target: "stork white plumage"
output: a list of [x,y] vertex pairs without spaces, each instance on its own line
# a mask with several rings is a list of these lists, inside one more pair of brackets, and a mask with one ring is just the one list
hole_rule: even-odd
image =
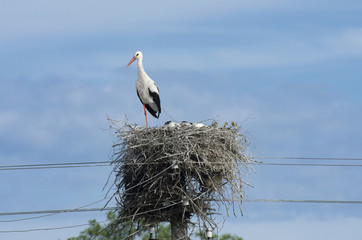
[[137,60],[138,78],[136,82],[136,88],[137,94],[140,100],[144,107],[144,111],[146,122],[147,130],[148,128],[147,113],[146,108],[150,114],[154,116],[155,118],[159,118],[159,114],[161,113],[161,108],[159,94],[159,90],[155,83],[146,73],[143,67],[142,60],[143,62],[143,55],[141,51],[137,51],[127,66],[128,67],[133,61]]

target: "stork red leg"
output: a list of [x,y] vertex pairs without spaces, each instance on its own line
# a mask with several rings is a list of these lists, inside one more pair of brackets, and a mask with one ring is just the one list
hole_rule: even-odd
[[148,130],[148,126],[147,113],[146,109],[145,104],[143,104],[144,108],[144,112],[146,121],[147,130]]

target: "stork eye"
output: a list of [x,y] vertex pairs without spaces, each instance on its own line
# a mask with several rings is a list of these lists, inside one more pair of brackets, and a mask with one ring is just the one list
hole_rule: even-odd
[[140,55],[138,54],[137,52],[136,56]]

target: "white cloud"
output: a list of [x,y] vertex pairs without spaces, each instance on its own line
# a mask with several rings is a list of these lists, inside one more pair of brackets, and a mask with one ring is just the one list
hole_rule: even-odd
[[[32,42],[31,38],[41,38],[44,43],[49,36],[58,36],[60,40],[64,38],[75,44],[45,46],[47,54],[53,50],[55,55],[42,55],[51,60],[46,62],[38,60],[30,63],[37,54],[39,46],[27,53],[30,57],[20,55],[27,63],[21,66],[31,72],[88,72],[94,76],[99,68],[120,67],[123,60],[126,64],[130,57],[124,50],[128,48],[97,48],[94,42],[86,53],[77,51],[85,41],[93,41],[92,36],[103,36],[104,32],[121,33],[129,33],[130,39],[136,32],[136,37],[147,38],[147,32],[154,34],[158,31],[166,33],[175,32],[182,36],[181,32],[191,33],[201,31],[211,31],[205,36],[216,36],[221,35],[227,38],[235,37],[249,40],[240,42],[234,41],[219,44],[211,43],[202,34],[197,36],[197,41],[204,41],[205,45],[198,43],[193,44],[190,36],[185,37],[184,43],[173,47],[167,44],[163,47],[149,49],[146,54],[145,64],[150,68],[161,69],[207,71],[224,69],[288,67],[313,64],[340,58],[357,57],[362,56],[362,28],[354,28],[347,26],[338,30],[325,30],[308,32],[307,28],[300,29],[282,28],[275,29],[265,26],[261,26],[257,23],[245,28],[246,24],[241,24],[242,31],[234,25],[231,29],[203,24],[193,24],[194,19],[213,19],[217,16],[225,16],[255,9],[282,9],[297,8],[292,1],[272,1],[260,0],[255,2],[231,0],[227,2],[213,1],[207,3],[203,0],[195,2],[183,1],[175,1],[161,8],[163,1],[127,2],[111,1],[105,2],[91,1],[86,3],[82,1],[66,2],[13,1],[7,2],[2,5],[4,13],[0,14],[2,33],[1,41],[15,40],[22,41],[26,39]],[[66,48],[65,55],[55,48]],[[24,44],[16,45],[18,41],[11,41],[17,46],[28,46]],[[18,66],[17,57],[13,64]],[[9,54],[11,64],[13,54]],[[5,66],[10,63],[4,61]],[[284,20],[289,20],[287,15]]]
[[5,112],[0,112],[0,131],[6,130],[14,124],[19,118],[19,114],[15,112],[11,111],[3,111]]
[[334,57],[343,56],[362,56],[362,28],[346,28],[341,31],[334,34],[329,35],[321,37],[321,44],[325,50],[326,54],[330,55],[331,57],[336,56]]
[[302,65],[308,65],[330,60],[347,57],[362,56],[362,28],[356,28],[352,29],[348,28],[335,32],[324,33],[319,35],[307,37],[302,39],[292,38],[284,38],[282,34],[278,39],[258,42],[249,46],[238,46],[233,48],[219,49],[213,49],[215,58],[220,62],[222,66],[228,66],[231,68],[247,68],[270,67],[284,67]]
[[2,41],[7,41],[25,37],[60,36],[72,34],[79,35],[79,34],[112,31],[127,31],[131,32],[146,31],[165,28],[172,30],[173,23],[180,21],[192,22],[192,20],[210,17],[217,15],[229,14],[238,11],[251,11],[283,8],[286,6],[294,6],[286,0],[279,0],[271,2],[266,0],[256,0],[252,1],[248,0],[241,1],[235,0],[219,1],[215,0],[185,1],[165,1],[161,0],[151,1],[122,1],[112,0],[99,2],[95,0],[87,1],[72,1],[68,0],[62,1],[14,0],[16,1],[5,1],[0,4],[0,27],[2,30]]
[[[313,34],[306,33],[302,38],[297,36],[289,36],[290,32],[273,32],[270,30],[260,30],[261,37],[251,42],[245,43],[236,43],[225,45],[211,45],[207,44],[188,47],[180,46],[176,49],[171,49],[166,46],[161,49],[148,49],[146,53],[144,62],[146,69],[169,70],[197,71],[201,72],[206,71],[240,69],[275,68],[301,66],[316,64],[326,62],[332,60],[358,57],[362,57],[362,28],[347,28],[334,31],[325,31],[321,33]],[[95,56],[98,63],[115,66],[117,62],[119,64],[124,59],[130,59],[127,55],[112,52]],[[226,31],[221,33],[227,37],[232,36],[231,32]],[[269,35],[276,35],[270,39]]]

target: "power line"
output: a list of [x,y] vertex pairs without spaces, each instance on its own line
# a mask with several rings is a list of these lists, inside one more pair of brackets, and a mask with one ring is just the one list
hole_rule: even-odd
[[[242,202],[247,202],[262,203],[260,202],[269,203],[310,203],[331,204],[362,204],[362,200],[315,200],[307,199],[303,200],[283,199],[243,199]],[[0,216],[26,215],[33,214],[40,214],[63,213],[68,213],[83,212],[106,211],[113,211],[117,210],[117,207],[107,207],[105,208],[95,208],[73,209],[64,209],[50,210],[30,211],[8,212],[0,212]],[[155,211],[172,206],[168,205],[159,209],[151,210]],[[236,201],[239,199],[229,199],[229,201]],[[179,203],[175,203],[175,205]]]
[[[110,164],[113,162],[111,161],[89,161],[87,162],[76,162],[54,163],[50,163],[34,164],[30,164],[8,165],[0,165],[0,169],[3,168],[11,168],[30,167],[46,167],[57,166],[55,167],[64,166],[83,165],[104,164]],[[362,158],[358,158],[336,157],[285,157],[281,156],[281,157],[259,156],[254,156],[249,158],[254,159],[272,159],[293,160],[316,160],[337,161],[362,161]]]
[[256,162],[258,163],[253,163],[257,165],[274,166],[313,166],[330,167],[362,167],[362,164],[331,164],[313,163],[274,163]]
[[[41,218],[52,216],[63,212],[52,212],[50,213],[46,213],[48,214],[44,215],[33,217],[17,219],[7,220],[0,220],[0,222],[16,222],[30,220]],[[96,201],[89,204],[84,205],[80,207],[73,209],[74,210],[84,209],[85,208],[98,203],[111,198],[112,197],[106,197],[106,198],[99,200]]]
[[[102,208],[80,209],[72,209],[50,210],[37,211],[21,212],[16,212],[0,213],[0,216],[5,215],[18,215],[31,214],[52,213],[71,212],[75,212],[96,211],[111,210],[115,210],[118,208],[114,207],[109,207],[107,208]],[[67,226],[50,228],[24,229],[26,230],[10,230],[0,231],[0,233],[19,233],[23,232],[40,231],[51,230],[55,230],[85,226],[90,225],[90,223],[86,224],[83,224]],[[117,219],[125,219],[140,215],[147,213],[153,212],[167,208],[171,207],[175,205],[183,203],[180,200],[179,202],[175,202],[159,208],[133,214],[129,216],[123,216]],[[108,221],[107,219],[106,221],[102,221],[104,222]]]
[[[110,161],[106,161],[102,162],[73,163],[48,164],[22,165],[0,166],[0,171],[17,170],[31,170],[54,169],[74,168],[95,167],[113,167]],[[339,164],[317,163],[289,163],[257,162],[253,162],[249,163],[254,165],[277,166],[313,166],[336,167],[362,167],[362,164],[345,164],[343,163]],[[165,164],[163,163],[130,163],[126,165],[139,165],[146,164],[144,165],[153,164]],[[226,164],[223,162],[212,162],[212,164]],[[195,162],[195,164],[199,164],[199,162]],[[104,164],[98,164],[102,163]]]
[[[0,170],[23,169],[43,168],[60,167],[74,167],[83,166],[87,167],[92,166],[110,166],[108,165],[112,163],[112,161],[90,161],[86,162],[76,162],[56,163],[52,163],[34,164],[30,164],[8,165],[0,165]],[[362,158],[357,158],[335,157],[282,157],[277,157],[259,156],[249,157],[252,159],[268,159],[291,160],[313,160],[334,161],[362,161]]]
[[60,168],[66,168],[87,167],[95,167],[106,166],[110,166],[109,164],[112,162],[108,161],[95,161],[93,162],[78,162],[58,163],[50,163],[38,164],[34,164],[8,165],[4,165],[0,166],[0,170],[20,170],[39,169]]
[[[298,203],[333,204],[362,204],[362,201],[355,201],[333,200],[302,200],[280,199],[243,199],[244,202],[267,203]],[[105,210],[109,211],[113,211],[117,209],[117,207],[109,207],[105,208],[98,208],[76,209],[71,209],[49,210],[38,211],[18,212],[6,212],[0,213],[0,216],[11,215],[39,214],[46,213],[66,213],[75,212],[98,211],[103,211]],[[91,222],[86,224],[82,224],[66,226],[59,227],[45,228],[28,229],[16,230],[0,230],[0,233],[20,233],[38,231],[45,231],[66,229],[87,226],[91,225]],[[169,207],[173,205],[179,204],[182,202],[176,202],[176,203],[165,206],[157,209],[146,211],[147,212],[157,211],[161,209]],[[109,220],[98,222],[101,223],[109,222]],[[234,201],[238,199],[230,199],[230,201]],[[144,214],[145,212],[141,213],[137,213],[136,215],[140,214]],[[126,216],[121,218],[127,218]]]
[[270,203],[274,202],[275,203],[310,203],[329,204],[362,204],[362,201],[355,201],[333,200],[300,200],[282,199],[245,199],[242,201],[247,202],[253,202],[257,203],[259,202]]
[[8,212],[0,212],[0,216],[22,215],[37,214],[52,214],[65,213],[82,212],[107,211],[111,211],[115,210],[115,207],[107,207],[103,208],[92,208],[74,209],[67,209],[49,210],[30,211]]
[[[0,233],[21,233],[37,231],[43,231],[56,230],[67,229],[80,227],[87,226],[91,225],[91,223],[86,223],[88,224],[82,224],[66,226],[59,227],[45,228],[28,229],[18,230],[0,230]],[[107,220],[103,221],[97,223],[103,223],[108,222],[111,220]]]
[[356,158],[338,157],[279,157],[258,156],[254,157],[251,158],[255,159],[278,159],[295,160],[322,160],[335,161],[335,160],[339,161],[343,160],[350,161],[362,161],[362,158]]
[[[39,214],[61,213],[65,213],[84,212],[105,211],[113,211],[117,209],[117,207],[106,207],[102,208],[90,208],[78,209],[80,208],[74,209],[64,209],[50,210],[30,211],[10,212],[0,212],[0,216],[18,215]],[[160,210],[182,203],[182,201],[178,201],[180,202],[175,202],[171,204],[166,205],[156,209],[149,210],[142,212],[136,213],[130,216],[123,216],[119,218],[121,219],[125,219],[130,217],[134,217],[134,216],[143,214]]]
[[76,168],[93,167],[97,167],[108,166],[110,165],[102,164],[91,164],[93,165],[88,165],[64,166],[55,166],[37,167],[30,167],[8,168],[0,168],[0,171],[7,170],[32,170],[49,169],[57,169],[72,168]]
[[98,164],[105,163],[109,163],[112,161],[91,161],[87,162],[74,162],[56,163],[50,163],[34,164],[30,164],[12,165],[5,165],[1,166],[0,164],[0,168],[7,167],[28,167],[45,166],[53,166],[70,165],[74,165],[91,164]]

